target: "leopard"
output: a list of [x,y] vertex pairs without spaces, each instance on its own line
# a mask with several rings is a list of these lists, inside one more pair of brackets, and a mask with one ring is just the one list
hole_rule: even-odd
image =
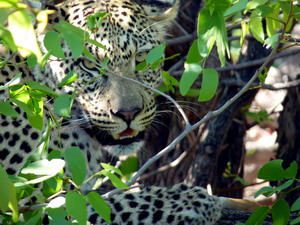
[[[5,56],[19,66],[6,65],[0,69],[0,86],[12,79],[18,73],[22,73],[20,83],[29,80],[37,81],[51,88],[61,94],[68,94],[80,89],[73,102],[70,118],[66,118],[59,130],[54,128],[51,132],[51,140],[49,144],[49,152],[54,149],[66,149],[72,146],[80,148],[88,164],[87,173],[90,176],[101,170],[100,163],[103,157],[104,152],[116,157],[120,157],[135,154],[143,149],[145,133],[155,118],[157,109],[157,105],[154,94],[151,88],[158,88],[162,81],[161,66],[145,69],[139,72],[135,71],[136,65],[145,61],[149,51],[155,47],[163,44],[167,31],[179,10],[179,0],[73,0],[49,6],[55,13],[49,15],[49,27],[53,26],[65,21],[83,30],[88,30],[88,17],[96,13],[103,12],[107,15],[97,29],[90,34],[90,38],[102,44],[104,48],[87,43],[85,45],[98,63],[94,63],[85,57],[73,58],[71,51],[67,44],[63,44],[63,49],[66,59],[50,58],[42,70],[38,65],[32,68],[22,62],[20,55]],[[147,187],[133,193],[123,192],[112,196],[107,201],[112,211],[111,218],[113,224],[201,224],[206,225],[215,224],[221,215],[221,211],[229,202],[224,198],[208,195],[204,188],[180,184],[169,187]],[[36,150],[43,133],[30,125],[26,113],[15,107],[20,116],[16,117],[0,115],[0,163],[9,175],[18,175],[28,159]],[[78,74],[78,80],[67,86],[57,87],[71,70]],[[108,224],[97,213],[91,213],[89,218],[90,224]],[[107,69],[112,73],[99,75],[98,65],[106,59],[108,59]],[[6,100],[9,96],[8,90],[0,90],[0,101]],[[46,32],[37,34],[42,46],[42,42]],[[92,186],[88,184],[84,188],[89,191]],[[129,79],[133,79],[139,82],[133,82]]]

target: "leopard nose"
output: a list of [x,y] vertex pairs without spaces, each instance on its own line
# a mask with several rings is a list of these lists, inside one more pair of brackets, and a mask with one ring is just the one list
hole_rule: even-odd
[[116,112],[112,112],[112,114],[118,117],[127,122],[127,123],[132,121],[142,110],[142,109],[137,107],[135,108],[127,109],[123,109],[119,110]]

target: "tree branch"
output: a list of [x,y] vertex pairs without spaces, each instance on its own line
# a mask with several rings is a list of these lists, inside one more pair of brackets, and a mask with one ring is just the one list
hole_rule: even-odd
[[[234,96],[226,102],[223,106],[216,110],[208,112],[201,120],[191,126],[190,123],[186,123],[186,127],[184,131],[176,138],[166,147],[151,158],[137,171],[127,184],[129,186],[133,184],[138,181],[141,176],[152,164],[175,148],[175,147],[188,133],[196,129],[201,125],[211,119],[219,115],[225,110],[235,101],[249,89],[252,84],[262,72],[269,62],[273,59],[276,54],[279,42],[278,40],[277,44],[266,59],[262,65],[255,73],[245,86]],[[116,189],[102,195],[103,198],[108,199],[113,195],[121,192],[124,190]],[[148,88],[147,85],[140,83],[140,82],[130,78],[124,77],[117,75],[118,76],[124,78],[124,79],[133,81],[135,83]],[[174,99],[167,95],[163,93],[163,96],[169,100],[174,103],[175,101],[177,109],[177,103]],[[153,92],[162,93],[156,89],[150,88]]]
[[[260,59],[254,60],[236,65],[230,66],[228,66],[224,68],[220,67],[215,69],[219,72],[225,72],[233,70],[233,71],[245,69],[251,67],[260,65],[264,63],[266,59],[265,57]],[[300,49],[298,48],[296,49],[295,49],[288,51],[281,52],[275,55],[274,55],[272,59],[276,59],[284,57],[293,55],[298,54],[300,53]],[[172,76],[178,76],[182,74],[183,72],[183,70],[179,70],[181,71],[176,71],[171,73]]]

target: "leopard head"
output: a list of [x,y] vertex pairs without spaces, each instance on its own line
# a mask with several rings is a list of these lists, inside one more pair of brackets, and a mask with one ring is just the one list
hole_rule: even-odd
[[[60,61],[51,61],[48,67],[55,81],[60,82],[68,71],[75,70],[79,76],[79,80],[70,87],[64,87],[63,91],[68,92],[76,89],[80,90],[75,102],[76,112],[73,118],[80,116],[86,120],[84,129],[101,143],[103,149],[116,156],[135,153],[142,148],[145,131],[156,115],[156,103],[153,94],[146,88],[123,78],[127,76],[156,89],[161,83],[161,76],[160,67],[154,70],[150,69],[140,72],[135,72],[135,66],[139,63],[144,61],[148,52],[154,47],[163,43],[166,29],[177,14],[179,0],[101,0],[77,1],[67,2],[57,6],[57,14],[51,18],[52,23],[63,19],[80,28],[87,30],[87,17],[98,12],[104,12],[109,13],[97,30],[90,34],[90,37],[104,45],[105,49],[90,44],[86,46],[98,62],[94,63],[85,58],[71,59]],[[109,59],[107,69],[112,72],[101,76],[98,67],[105,59]],[[67,49],[65,55],[70,55]]]

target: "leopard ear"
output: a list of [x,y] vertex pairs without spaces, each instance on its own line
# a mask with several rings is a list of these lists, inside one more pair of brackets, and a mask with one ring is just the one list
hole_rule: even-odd
[[149,17],[149,19],[153,20],[154,21],[166,21],[164,22],[172,21],[177,15],[179,7],[179,4],[180,0],[133,0],[133,1],[141,6]]

